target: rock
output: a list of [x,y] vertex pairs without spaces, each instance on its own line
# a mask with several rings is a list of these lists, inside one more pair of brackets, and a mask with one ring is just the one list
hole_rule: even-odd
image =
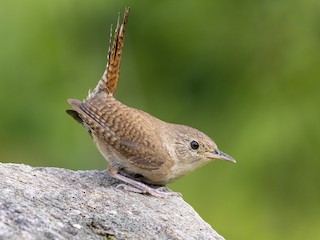
[[0,164],[0,239],[220,239],[224,239],[215,231],[180,197],[155,198],[151,196],[128,192],[115,187],[120,183],[111,177],[104,171],[76,171],[54,168],[34,167],[18,164]]

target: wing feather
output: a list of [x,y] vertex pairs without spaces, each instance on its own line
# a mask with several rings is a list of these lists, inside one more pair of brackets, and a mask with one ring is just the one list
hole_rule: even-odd
[[153,132],[148,132],[143,129],[148,124],[143,121],[145,115],[140,113],[141,111],[129,108],[112,98],[108,99],[111,102],[106,101],[105,95],[97,95],[97,96],[84,102],[72,99],[68,100],[69,104],[74,108],[83,122],[90,130],[94,132],[107,144],[112,147],[122,155],[127,158],[130,163],[140,168],[152,170],[159,169],[166,161],[167,157],[156,154],[160,152],[157,145],[152,142],[156,140],[151,136],[158,136]]

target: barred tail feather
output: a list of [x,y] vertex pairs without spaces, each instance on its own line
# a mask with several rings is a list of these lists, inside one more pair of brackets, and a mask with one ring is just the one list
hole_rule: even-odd
[[105,92],[108,96],[113,96],[117,88],[118,81],[119,79],[120,69],[121,57],[124,44],[125,29],[129,16],[130,8],[126,8],[124,14],[123,21],[120,26],[119,22],[120,18],[120,14],[119,14],[112,45],[111,46],[112,32],[112,25],[111,27],[109,47],[108,52],[106,69],[98,83],[93,92],[89,92],[87,99],[89,99],[101,92]]

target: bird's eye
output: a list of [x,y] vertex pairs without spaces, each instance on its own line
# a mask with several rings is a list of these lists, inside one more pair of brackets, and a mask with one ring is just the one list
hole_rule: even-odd
[[198,142],[193,140],[194,141],[191,141],[190,145],[192,149],[196,150],[197,149],[199,148],[199,143]]

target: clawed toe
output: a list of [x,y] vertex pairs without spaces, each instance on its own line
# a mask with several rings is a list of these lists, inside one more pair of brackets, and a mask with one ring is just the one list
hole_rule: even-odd
[[131,186],[124,184],[119,184],[116,186],[116,190],[117,189],[123,188],[123,190],[137,193],[144,193],[141,189]]
[[157,189],[152,188],[146,185],[144,186],[139,186],[139,188],[135,186],[131,186],[126,184],[121,183],[123,184],[118,184],[116,187],[116,189],[118,189],[122,188],[123,190],[137,193],[144,194],[148,194],[153,196],[156,197],[165,198],[163,197],[176,196],[180,197],[182,196],[180,193],[171,191],[166,187],[165,186],[157,188]]
[[166,186],[161,186],[163,187],[160,187],[156,189],[158,193],[159,192],[164,193],[168,195],[175,196],[183,197],[181,196],[183,195],[179,192],[175,192],[170,189]]

